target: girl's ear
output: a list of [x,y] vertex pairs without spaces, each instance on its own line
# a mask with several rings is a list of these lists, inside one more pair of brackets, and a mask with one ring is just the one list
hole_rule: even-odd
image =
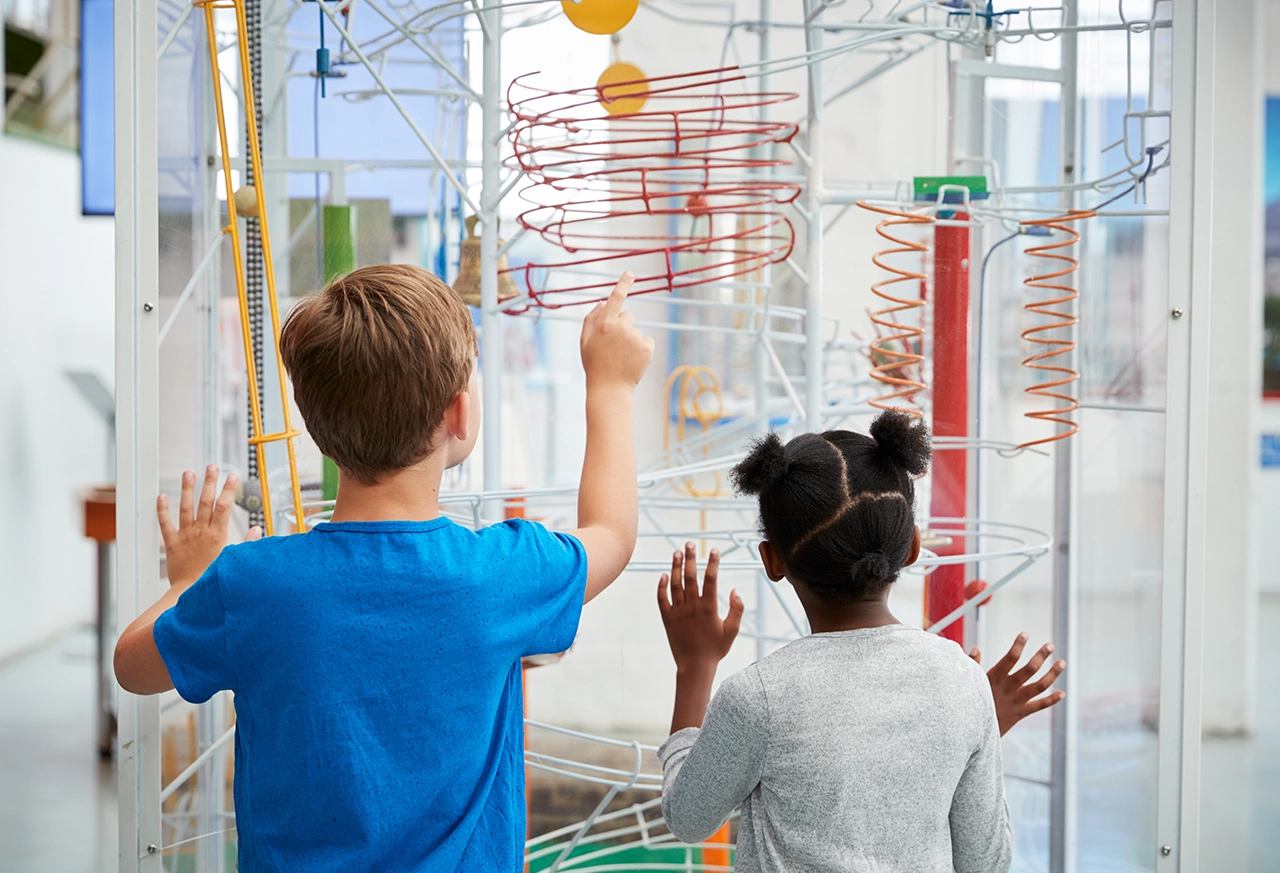
[[786,572],[785,566],[777,552],[770,542],[762,541],[758,548],[766,574],[771,581],[778,582],[785,578]]
[[919,527],[915,525],[912,544],[906,560],[904,566],[909,566],[913,564],[918,560],[921,550],[921,533]]

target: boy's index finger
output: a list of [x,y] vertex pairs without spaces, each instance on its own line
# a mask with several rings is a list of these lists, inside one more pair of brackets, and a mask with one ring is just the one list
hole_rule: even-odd
[[634,275],[628,270],[622,275],[605,303],[604,314],[608,316],[617,316],[621,311],[634,281]]

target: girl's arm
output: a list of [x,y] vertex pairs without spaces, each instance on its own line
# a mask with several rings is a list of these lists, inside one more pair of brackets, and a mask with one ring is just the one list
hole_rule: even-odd
[[664,767],[663,810],[670,831],[687,844],[701,841],[713,835],[759,782],[767,731],[767,706],[759,680],[751,671],[727,679],[708,710],[708,702],[718,663],[727,653],[737,633],[745,606],[735,592],[731,593],[729,614],[723,621],[719,618],[717,593],[718,551],[710,552],[702,589],[698,590],[695,545],[688,542],[684,553],[674,553],[671,574],[661,577],[658,592],[659,606],[677,668],[677,682],[671,736],[658,752]]
[[738,806],[748,798],[760,782],[767,739],[767,706],[758,676],[749,669],[727,679],[711,702],[702,729],[688,728],[673,734],[659,750],[664,773],[662,807],[668,828],[683,843],[696,843],[711,837],[724,823]]
[[1004,790],[1004,780],[999,727],[989,687],[980,670],[975,670],[974,684],[979,705],[979,743],[971,755],[954,794],[949,817],[954,870],[958,873],[1003,873],[1010,868],[1012,857],[1012,836]]

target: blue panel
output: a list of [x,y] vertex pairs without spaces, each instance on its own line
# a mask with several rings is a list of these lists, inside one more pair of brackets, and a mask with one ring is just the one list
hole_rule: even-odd
[[1280,434],[1261,434],[1261,466],[1265,468],[1280,468]]
[[82,171],[82,212],[87,215],[114,215],[114,77],[113,54],[113,0],[81,0],[80,81],[80,128]]
[[[302,3],[295,10],[289,24],[290,34],[314,37],[300,53],[297,72],[313,72],[288,79],[288,154],[298,157],[340,157],[357,164],[364,160],[429,160],[428,151],[367,71],[359,64],[337,62],[345,45],[330,23],[320,24],[321,12],[313,3]],[[388,24],[369,10],[352,18],[356,39],[389,45],[377,61],[384,77],[434,147],[447,158],[462,159],[465,141],[465,102],[448,97],[460,87],[445,73],[427,61],[420,49],[403,39],[388,39]],[[429,169],[383,168],[375,171],[363,170],[351,173],[347,180],[347,197],[389,199],[394,215],[433,215],[441,209],[442,200],[456,208],[456,198],[443,179]],[[466,70],[463,18],[459,16],[434,28],[426,39],[458,71]],[[319,47],[321,26],[331,53],[333,78],[326,79],[325,96],[321,97],[319,80],[313,76],[316,63],[313,47]],[[291,198],[314,198],[316,181],[308,174],[290,173],[288,186]]]
[[1268,204],[1280,201],[1280,96],[1270,96],[1266,98],[1265,133],[1265,199]]

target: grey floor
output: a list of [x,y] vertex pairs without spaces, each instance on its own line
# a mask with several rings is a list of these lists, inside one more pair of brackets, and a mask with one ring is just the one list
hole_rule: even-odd
[[[88,628],[71,631],[19,658],[0,664],[0,873],[102,873],[116,869],[116,817],[115,782],[111,765],[98,760],[93,733],[94,683],[94,636]],[[1252,738],[1206,740],[1203,751],[1202,840],[1201,869],[1207,873],[1261,873],[1280,870],[1280,694],[1280,596],[1264,597],[1260,611],[1258,730]],[[1080,870],[1150,870],[1145,857],[1127,864],[1093,863],[1085,852],[1080,859]],[[1043,864],[1024,856],[1033,868]]]
[[0,873],[102,873],[117,869],[116,792],[113,764],[100,760],[94,735],[95,684],[95,638],[91,628],[70,631],[31,652],[0,665]]

